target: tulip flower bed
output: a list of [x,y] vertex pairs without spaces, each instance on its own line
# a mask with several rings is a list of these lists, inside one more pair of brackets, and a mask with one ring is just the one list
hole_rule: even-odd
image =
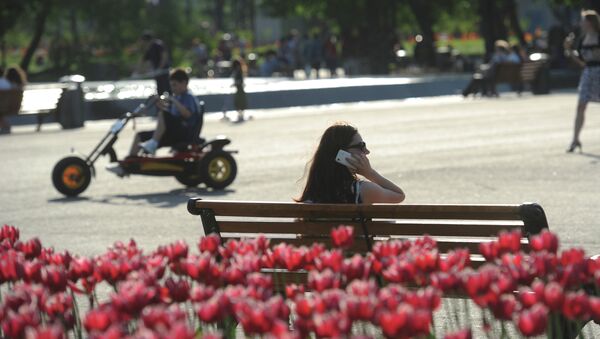
[[[238,325],[246,335],[280,338],[341,337],[367,338],[372,337],[405,338],[414,337],[468,338],[472,336],[472,323],[448,316],[449,324],[444,324],[445,333],[439,333],[440,324],[434,324],[434,312],[452,312],[456,309],[441,299],[448,296],[463,295],[478,306],[485,322],[484,331],[501,328],[503,335],[509,327],[525,336],[545,335],[557,337],[570,325],[579,330],[587,321],[600,321],[600,260],[587,258],[581,249],[569,249],[558,253],[558,238],[547,230],[531,239],[531,253],[520,252],[520,232],[501,233],[497,241],[483,244],[480,249],[488,262],[475,269],[471,267],[469,251],[460,249],[440,256],[435,241],[427,237],[412,241],[378,242],[367,256],[344,257],[344,250],[353,240],[353,228],[341,226],[332,231],[332,239],[337,248],[326,250],[322,244],[297,248],[283,243],[272,247],[264,237],[221,244],[216,234],[200,238],[195,252],[183,240],[163,246],[145,255],[132,239],[128,244],[116,243],[104,253],[92,258],[79,256],[43,247],[39,239],[20,240],[18,228],[5,225],[0,231],[0,321],[3,338],[64,338],[69,337],[112,338],[126,337],[161,338],[208,338],[233,337]],[[260,271],[278,269],[308,271],[307,282],[277,280],[282,278]],[[96,289],[109,287],[113,291],[105,298],[98,299]],[[276,294],[274,284],[285,284],[285,295]],[[449,302],[468,303],[463,299]]]

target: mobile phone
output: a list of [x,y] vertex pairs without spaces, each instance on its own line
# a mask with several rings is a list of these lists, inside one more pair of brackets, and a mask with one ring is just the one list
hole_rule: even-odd
[[335,160],[337,162],[343,165],[348,167],[352,167],[352,166],[348,161],[347,159],[352,157],[352,154],[346,151],[340,149],[337,154]]

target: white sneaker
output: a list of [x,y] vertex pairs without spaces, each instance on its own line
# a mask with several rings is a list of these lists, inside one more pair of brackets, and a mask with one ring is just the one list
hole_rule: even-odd
[[154,155],[155,154],[158,147],[158,143],[157,141],[153,139],[149,139],[149,140],[139,144],[140,146],[145,152],[146,153]]
[[110,163],[105,167],[106,169],[107,170],[115,174],[120,177],[124,177],[126,174],[124,169],[117,163]]

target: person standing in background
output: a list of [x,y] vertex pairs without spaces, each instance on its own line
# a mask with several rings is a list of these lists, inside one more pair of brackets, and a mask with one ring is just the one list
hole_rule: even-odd
[[578,88],[579,94],[575,120],[573,137],[570,145],[566,152],[571,153],[577,149],[582,150],[582,145],[579,138],[585,119],[585,111],[589,102],[600,102],[600,18],[596,12],[592,10],[584,10],[582,14],[581,28],[583,33],[576,50],[573,51],[574,35],[570,34],[564,42],[565,55],[583,68]]
[[169,76],[170,58],[166,47],[163,41],[154,37],[151,32],[144,32],[140,38],[141,47],[144,51],[144,53],[134,72],[134,76],[138,76],[144,74],[151,73],[156,82],[157,94],[161,95],[166,92],[171,94],[171,90],[169,82]]
[[234,104],[235,108],[238,113],[238,122],[244,121],[244,112],[247,108],[247,97],[244,88],[244,77],[246,70],[244,62],[239,57],[233,61],[232,66],[232,76],[234,80],[233,86],[237,89],[234,95]]

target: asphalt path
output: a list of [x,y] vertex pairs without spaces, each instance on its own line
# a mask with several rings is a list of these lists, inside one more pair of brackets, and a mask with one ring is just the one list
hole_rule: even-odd
[[[203,188],[185,189],[174,178],[137,176],[121,179],[103,169],[109,159],[101,158],[97,163],[97,174],[87,191],[77,198],[65,198],[53,188],[50,176],[54,164],[74,148],[81,153],[89,152],[110,127],[112,121],[90,121],[81,129],[61,130],[58,124],[46,124],[40,133],[34,132],[34,126],[16,126],[12,135],[0,136],[0,222],[20,227],[22,239],[38,236],[44,245],[82,255],[97,255],[116,241],[134,240],[148,252],[175,240],[183,239],[193,246],[203,233],[199,219],[186,211],[187,199],[198,196],[212,199],[289,201],[300,193],[305,167],[324,129],[337,120],[347,121],[358,127],[371,152],[369,157],[374,168],[401,186],[407,194],[406,203],[507,203],[538,202],[545,209],[551,229],[559,234],[563,246],[583,247],[590,254],[600,253],[599,191],[600,187],[600,105],[590,105],[582,139],[584,154],[565,154],[572,132],[576,93],[568,92],[542,96],[521,96],[505,95],[497,99],[463,99],[457,96],[256,111],[252,120],[238,124],[221,122],[214,116],[208,116],[203,130],[205,138],[221,134],[229,136],[233,141],[229,148],[237,150],[238,177],[226,191],[213,192]],[[128,125],[116,145],[118,155],[126,154],[135,131]],[[146,117],[137,123],[137,130],[152,129],[155,121]]]

